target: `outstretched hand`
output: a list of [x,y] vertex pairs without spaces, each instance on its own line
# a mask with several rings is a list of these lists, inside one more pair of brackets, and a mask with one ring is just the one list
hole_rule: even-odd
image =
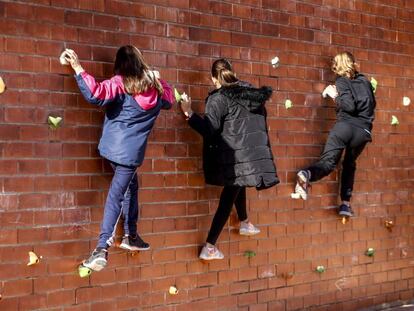
[[190,118],[193,113],[192,109],[191,108],[191,98],[186,96],[185,98],[184,96],[180,102],[182,111],[183,111],[184,115],[188,118]]
[[77,55],[74,51],[70,49],[66,49],[65,52],[65,60],[67,60],[75,72],[77,74],[78,74],[84,70],[80,64],[79,59]]

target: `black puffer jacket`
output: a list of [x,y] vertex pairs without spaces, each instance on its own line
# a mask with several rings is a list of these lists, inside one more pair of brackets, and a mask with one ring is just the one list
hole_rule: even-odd
[[345,121],[357,126],[371,131],[374,118],[374,112],[376,104],[375,96],[374,95],[371,84],[364,75],[357,73],[353,80],[346,77],[338,77],[335,83],[339,95],[335,99],[336,104],[337,120],[340,121]]
[[267,132],[265,103],[270,97],[273,90],[269,87],[254,88],[244,82],[239,82],[234,85],[220,88],[211,92],[207,98],[204,118],[194,113],[189,120],[190,126],[202,135],[204,140],[203,159],[203,164],[205,179],[208,184],[225,186],[234,185],[255,187],[260,190],[270,187],[279,183]]

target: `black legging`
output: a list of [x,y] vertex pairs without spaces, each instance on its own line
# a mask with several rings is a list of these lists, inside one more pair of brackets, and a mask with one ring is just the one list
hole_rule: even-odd
[[247,219],[246,202],[246,188],[238,186],[225,186],[222,191],[218,207],[213,219],[209,233],[206,241],[214,246],[222,230],[230,215],[233,204],[235,204],[239,220],[243,221]]
[[321,155],[319,161],[307,168],[311,173],[310,181],[316,181],[321,179],[326,176],[334,170],[341,157],[343,151],[345,148],[345,155],[342,165],[343,167],[341,177],[341,199],[345,201],[349,201],[352,195],[352,193],[356,168],[356,160],[363,150],[367,143],[371,141],[371,134],[362,128],[357,127],[347,122],[337,122],[330,132],[322,154]]

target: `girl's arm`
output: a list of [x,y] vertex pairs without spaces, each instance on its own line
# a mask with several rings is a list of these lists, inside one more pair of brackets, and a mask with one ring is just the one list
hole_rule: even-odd
[[102,106],[114,101],[121,95],[125,93],[123,89],[122,78],[119,76],[115,76],[108,80],[105,80],[101,82],[97,82],[94,77],[84,71],[74,76],[78,84],[80,90],[85,99],[90,103],[95,105]]
[[209,98],[206,105],[206,111],[203,118],[190,110],[189,114],[190,116],[188,120],[191,127],[204,137],[210,137],[222,130],[222,120],[226,112],[225,105],[210,97]]
[[338,96],[335,98],[335,102],[340,110],[350,113],[354,112],[356,108],[355,104],[355,100],[350,89],[348,81],[344,81],[343,79],[348,79],[346,78],[338,78],[336,81],[336,88],[338,92]]
[[123,88],[122,79],[120,76],[116,76],[110,79],[111,80],[106,80],[100,83],[96,81],[94,77],[84,71],[83,67],[80,64],[77,54],[73,50],[67,49],[65,51],[65,59],[68,61],[75,72],[75,78],[78,84],[80,90],[85,99],[90,103],[95,105],[102,106],[114,101],[118,96],[125,93]]

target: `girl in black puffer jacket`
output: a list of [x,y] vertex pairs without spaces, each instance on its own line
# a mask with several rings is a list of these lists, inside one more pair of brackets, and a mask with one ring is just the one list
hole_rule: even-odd
[[188,120],[190,126],[203,136],[203,166],[205,179],[208,184],[224,186],[220,199],[219,205],[213,220],[206,243],[199,257],[204,260],[223,259],[223,254],[214,246],[230,214],[233,204],[235,204],[239,220],[241,221],[239,233],[243,235],[255,235],[261,231],[248,221],[246,209],[246,187],[255,187],[259,190],[268,188],[279,183],[267,132],[265,103],[270,97],[273,90],[269,87],[254,88],[247,83],[238,80],[232,70],[231,64],[226,59],[218,59],[212,65],[212,80],[217,88],[207,96],[204,118],[191,111],[191,101],[183,101],[181,107]]

